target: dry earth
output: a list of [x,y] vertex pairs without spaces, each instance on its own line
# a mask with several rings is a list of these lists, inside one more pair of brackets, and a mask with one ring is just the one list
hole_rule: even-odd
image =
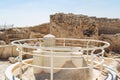
[[12,65],[7,61],[5,60],[1,60],[0,58],[0,80],[5,80],[5,76],[4,76],[6,68],[10,65]]

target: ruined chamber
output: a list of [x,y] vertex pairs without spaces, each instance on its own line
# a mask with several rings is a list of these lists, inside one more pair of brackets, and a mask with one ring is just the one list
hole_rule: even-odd
[[[103,64],[104,60],[103,57],[104,53],[104,49],[108,47],[109,43],[103,41],[95,40],[92,39],[98,39],[98,28],[95,22],[88,17],[86,16],[81,15],[65,14],[61,13],[59,14],[51,15],[50,18],[50,34],[47,35],[42,38],[30,39],[26,39],[14,41],[11,43],[16,46],[17,46],[17,50],[19,53],[19,62],[9,67],[6,71],[6,78],[9,80],[13,80],[13,79],[17,80],[21,79],[22,80],[97,80],[104,80],[107,76],[102,74],[103,70]],[[28,56],[32,58],[24,60],[23,56]],[[81,39],[78,38],[83,38]],[[7,72],[12,72],[10,73]]]
[[[86,39],[65,38],[55,38],[55,36],[49,34],[45,36],[43,37],[45,38],[30,39],[26,39],[14,41],[13,40],[12,44],[17,46],[17,51],[19,51],[19,63],[17,63],[8,68],[8,70],[6,70],[6,76],[9,80],[12,80],[13,78],[16,80],[22,79],[23,80],[97,80],[95,79],[102,80],[103,80],[107,77],[102,75],[102,66],[104,61],[103,58],[104,52],[104,48],[108,47],[109,45],[109,43],[103,41]],[[32,58],[29,59],[23,60],[22,56],[24,55],[28,55]],[[7,75],[7,73],[10,71],[9,75]],[[12,76],[14,77],[9,77]]]

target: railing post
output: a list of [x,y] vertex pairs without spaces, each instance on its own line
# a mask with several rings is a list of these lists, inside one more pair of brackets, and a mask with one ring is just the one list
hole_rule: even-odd
[[20,71],[19,69],[20,76],[20,80],[22,80],[22,49],[20,47],[19,51],[20,49],[19,54],[19,61]]
[[45,36],[44,35],[43,41],[44,39],[44,46],[46,47],[50,47],[51,48],[50,53],[51,53],[50,56],[51,54],[50,59],[50,64],[51,62],[50,67],[51,67],[50,72],[50,80],[53,80],[53,72],[54,74],[53,68],[54,70],[53,61],[54,63],[53,58],[54,58],[53,55],[53,48],[55,45],[55,36],[50,34],[49,34]]
[[87,63],[88,61],[88,57],[89,49],[88,51],[90,41],[88,41],[87,44]]

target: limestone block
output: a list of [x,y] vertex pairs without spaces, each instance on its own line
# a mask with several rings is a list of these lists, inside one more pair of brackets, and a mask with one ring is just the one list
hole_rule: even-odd
[[9,46],[4,47],[4,49],[1,57],[3,58],[7,58],[11,56],[12,56],[12,47],[8,45]]
[[2,40],[0,40],[0,45],[6,45],[6,42]]
[[4,49],[1,45],[0,47],[0,57],[2,57],[3,51]]

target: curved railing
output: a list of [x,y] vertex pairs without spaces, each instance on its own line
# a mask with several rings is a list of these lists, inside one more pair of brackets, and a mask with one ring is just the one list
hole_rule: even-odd
[[[20,66],[21,68],[23,63],[24,64],[34,67],[45,69],[49,69],[50,71],[51,76],[51,80],[53,80],[53,70],[62,69],[62,70],[66,70],[83,69],[92,69],[96,67],[100,67],[100,65],[102,70],[102,66],[104,61],[103,57],[104,53],[104,48],[107,48],[110,44],[104,41],[97,40],[85,39],[81,39],[65,38],[56,38],[55,41],[56,41],[55,46],[47,47],[44,46],[44,43],[43,38],[38,38],[36,39],[26,39],[13,41],[12,44],[18,47],[17,50],[18,52],[19,50],[19,62],[21,66]],[[81,66],[83,67],[79,66],[70,68],[72,67],[63,68],[65,67],[55,66],[54,63],[55,59],[59,59],[57,58],[63,58],[68,59],[66,58],[70,59],[69,58],[73,60],[78,58],[81,59],[79,58],[84,58],[87,63],[87,66]],[[24,55],[26,54],[34,56],[43,57],[49,58],[50,62],[50,65],[44,66],[46,65],[42,65],[40,66],[27,63],[22,60],[22,55]],[[37,54],[33,52],[37,50],[42,50],[38,52],[41,53],[43,54]],[[74,64],[78,65],[76,63],[76,62]],[[19,73],[22,74],[22,72]],[[79,61],[78,59],[77,61]]]

